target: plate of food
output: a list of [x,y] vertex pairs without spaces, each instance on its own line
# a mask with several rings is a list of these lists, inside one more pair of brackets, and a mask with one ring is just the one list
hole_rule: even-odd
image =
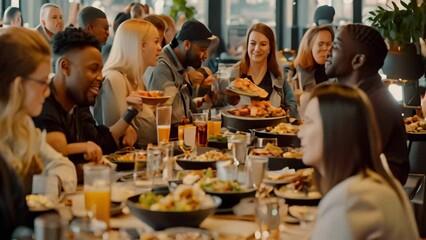
[[205,181],[201,182],[200,185],[205,192],[211,195],[220,197],[222,199],[222,203],[219,207],[219,209],[223,209],[230,210],[234,206],[240,202],[240,200],[249,197],[254,197],[255,195],[256,189],[252,188],[248,188],[242,185],[236,181],[228,181],[230,180],[225,181],[218,179],[205,179]]
[[258,86],[247,78],[236,78],[235,80],[231,82],[231,84],[227,89],[241,95],[252,97],[266,98],[268,96],[268,92],[262,88]]
[[142,97],[143,103],[150,105],[156,105],[165,103],[170,97],[163,94],[165,93],[161,91],[139,91],[135,93],[139,94]]
[[105,156],[106,159],[112,163],[116,164],[117,168],[115,169],[118,171],[129,171],[134,169],[134,155],[133,151],[118,151],[116,152]]
[[216,169],[216,163],[219,161],[227,161],[232,160],[232,156],[228,154],[220,152],[221,151],[215,150],[211,150],[197,156],[190,156],[189,158],[185,158],[185,156],[179,156],[176,161],[177,164],[181,167],[186,170],[196,170],[205,169],[209,168]]
[[293,181],[298,177],[299,177],[299,173],[297,173],[295,169],[290,169],[289,167],[279,170],[271,171],[267,171],[266,176],[263,181],[264,183],[272,185],[277,185],[289,183]]
[[210,215],[213,215],[217,208],[221,203],[221,199],[213,196],[208,195],[197,185],[193,186],[179,185],[172,194],[171,192],[166,196],[160,195],[150,192],[129,198],[127,205],[133,215],[156,230],[160,230],[172,227],[184,226],[185,227],[198,227],[201,222]]
[[286,202],[290,205],[317,205],[322,197],[321,193],[319,193],[315,186],[312,182],[312,177],[314,170],[313,168],[309,168],[305,169],[301,169],[296,171],[297,177],[293,178],[291,182],[283,186],[274,188],[274,193],[278,196],[286,199]]

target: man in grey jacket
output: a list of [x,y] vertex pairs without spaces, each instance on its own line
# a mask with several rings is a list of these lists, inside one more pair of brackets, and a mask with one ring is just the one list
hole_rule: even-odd
[[171,137],[177,136],[177,127],[185,118],[189,118],[189,112],[196,110],[196,105],[192,98],[193,91],[198,83],[191,82],[186,73],[189,66],[195,69],[201,68],[202,63],[207,57],[207,50],[211,41],[215,37],[205,25],[196,20],[187,20],[183,25],[178,35],[172,41],[172,42],[164,47],[159,57],[158,62],[150,78],[148,90],[160,90],[165,92],[167,96],[170,96],[168,103],[173,105]]

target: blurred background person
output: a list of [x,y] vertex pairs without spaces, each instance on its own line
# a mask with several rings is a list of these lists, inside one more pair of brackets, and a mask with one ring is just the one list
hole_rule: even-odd
[[[271,105],[282,108],[289,112],[291,117],[295,118],[299,118],[296,99],[294,94],[290,86],[284,77],[276,58],[276,43],[274,33],[270,27],[262,23],[258,23],[251,26],[247,32],[246,39],[246,50],[241,61],[234,66],[231,75],[231,79],[240,78],[248,78],[255,84],[267,91],[268,95],[265,99],[270,101]],[[251,98],[242,95],[239,105],[251,104]]]
[[[158,15],[152,14],[150,14],[143,19],[153,24],[156,28],[158,32],[160,41],[160,46],[164,39],[166,27],[166,24],[162,18]],[[162,45],[161,47],[163,47]]]
[[62,13],[62,9],[57,5],[52,3],[46,3],[41,6],[40,11],[40,24],[36,27],[36,31],[38,31],[50,44],[52,39],[53,35],[63,30],[64,29],[64,25]]
[[161,17],[166,24],[166,30],[165,28],[164,38],[162,43],[162,47],[163,47],[171,42],[175,36],[177,32],[176,29],[176,25],[174,20],[171,16],[163,14],[157,16]]
[[334,32],[331,26],[327,25],[322,25],[318,26],[312,26],[304,35],[302,39],[294,62],[294,66],[296,69],[300,87],[303,91],[309,91],[316,85],[328,81],[328,77],[325,72],[325,64],[328,56],[331,50],[332,44],[334,37]]
[[310,239],[405,239],[410,240],[419,239],[419,235],[411,206],[406,193],[398,181],[392,175],[383,164],[387,165],[385,159],[381,160],[381,141],[380,132],[372,106],[366,94],[359,89],[335,84],[318,86],[314,88],[309,102],[306,108],[304,124],[298,133],[303,149],[303,163],[315,167],[315,174],[317,185],[323,197],[319,205],[316,223]]
[[43,107],[43,103],[50,93],[48,76],[51,70],[51,50],[46,41],[36,32],[23,28],[10,27],[0,30],[0,81],[1,87],[0,92],[0,152],[7,162],[16,172],[22,181],[25,195],[31,193],[33,175],[40,174],[57,176],[61,185],[66,192],[75,192],[77,182],[75,169],[72,163],[65,157],[53,149],[46,141],[46,134],[35,128],[34,124],[31,118],[39,115]]
[[[103,85],[97,98],[94,108],[94,116],[98,123],[108,126],[114,125],[126,111],[128,107],[126,102],[126,98],[130,93],[134,92],[147,90],[142,78],[145,71],[148,66],[155,66],[157,63],[157,58],[161,51],[160,40],[159,34],[154,25],[146,21],[138,19],[130,19],[121,24],[117,31],[110,55],[103,69],[104,79]],[[137,146],[145,146],[149,143],[155,143],[157,140],[155,116],[152,108],[148,105],[144,103],[143,109],[134,119],[131,126],[127,129],[125,137],[132,132],[137,132]]]
[[11,27],[12,26],[17,27],[21,27],[23,22],[22,18],[22,14],[19,8],[10,6],[4,11],[3,20],[3,28]]
[[103,11],[94,7],[88,6],[82,9],[81,9],[78,15],[78,23],[81,28],[89,32],[97,37],[99,41],[101,46],[106,44],[109,34],[109,26],[107,18]]

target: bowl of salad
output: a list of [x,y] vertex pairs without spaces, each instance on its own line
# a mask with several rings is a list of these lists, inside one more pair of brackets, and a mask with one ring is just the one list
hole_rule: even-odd
[[179,185],[174,192],[167,195],[166,196],[150,192],[129,198],[127,205],[133,215],[156,230],[160,230],[172,227],[197,227],[209,216],[214,214],[217,208],[221,203],[221,199],[207,194],[197,185],[191,186]]

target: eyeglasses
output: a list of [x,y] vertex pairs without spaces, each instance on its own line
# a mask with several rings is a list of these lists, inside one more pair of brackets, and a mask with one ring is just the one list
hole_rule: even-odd
[[24,78],[27,80],[30,80],[36,82],[38,84],[42,85],[44,87],[43,90],[44,91],[46,91],[48,89],[51,82],[51,80],[49,77],[48,81],[43,80],[35,78],[29,77]]

